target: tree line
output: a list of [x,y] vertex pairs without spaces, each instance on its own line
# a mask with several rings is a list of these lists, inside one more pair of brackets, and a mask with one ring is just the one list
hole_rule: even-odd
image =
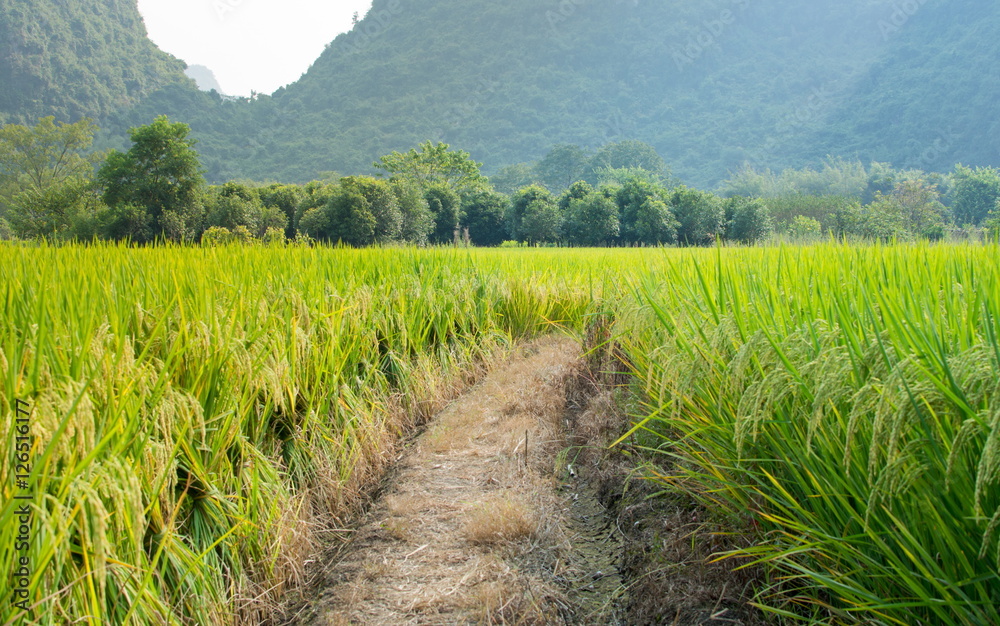
[[207,185],[189,126],[160,116],[151,123],[130,130],[131,148],[102,154],[90,151],[96,127],[88,119],[69,125],[45,117],[34,127],[10,124],[0,128],[0,238],[91,240],[96,238],[145,243],[164,241],[219,243],[234,241],[320,241],[365,246],[402,242],[416,245],[458,243],[492,247],[509,241],[533,245],[609,246],[656,245],[709,245],[719,240],[750,245],[776,234],[802,239],[830,236],[872,239],[943,238],[948,232],[998,226],[1000,211],[1000,170],[959,166],[949,175],[894,170],[887,165],[828,159],[821,169],[787,170],[779,174],[746,167],[734,173],[717,193],[690,188],[674,179],[662,158],[648,145],[633,140],[608,144],[592,154],[577,146],[557,145],[540,162],[507,167],[491,180],[467,152],[427,141],[404,153],[392,152],[372,164],[378,175],[335,175],[303,185],[231,181],[220,185]]

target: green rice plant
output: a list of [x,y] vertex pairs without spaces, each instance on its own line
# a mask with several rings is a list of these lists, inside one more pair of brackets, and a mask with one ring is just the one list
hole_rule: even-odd
[[[558,328],[574,329],[587,302],[576,282],[579,260],[560,261],[561,275],[533,256],[512,260],[491,251],[390,249],[191,247],[132,248],[105,243],[89,247],[0,246],[3,322],[0,332],[1,430],[7,460],[15,459],[18,432],[14,416],[18,399],[30,404],[30,489],[18,488],[11,463],[0,465],[0,571],[14,573],[22,557],[30,562],[25,604],[0,603],[0,624],[220,624],[266,621],[279,597],[304,580],[304,563],[318,551],[323,531],[340,527],[393,458],[397,442],[453,390],[449,378],[470,382],[473,363],[499,359],[517,338]],[[18,548],[18,512],[20,506],[30,506],[30,542]],[[5,574],[0,592],[11,599],[15,582]]]
[[618,323],[645,398],[646,411],[631,433],[675,461],[677,475],[659,478],[668,485],[698,484],[701,499],[756,539],[753,546],[723,556],[768,565],[784,578],[781,584],[760,594],[760,605],[783,617],[832,623],[963,624],[1000,623],[1000,376],[997,320],[1000,292],[997,248],[950,246],[846,247],[829,245],[812,247],[700,251],[669,258],[664,269],[635,282],[633,306],[621,309]]

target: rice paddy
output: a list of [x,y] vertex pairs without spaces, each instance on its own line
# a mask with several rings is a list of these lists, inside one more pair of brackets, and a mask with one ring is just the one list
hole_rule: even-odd
[[[852,247],[830,246],[688,250],[564,250],[347,249],[279,247],[0,247],[0,381],[6,463],[0,466],[3,503],[0,518],[0,624],[242,624],[266,621],[279,598],[304,580],[306,563],[363,502],[366,490],[393,461],[399,440],[428,418],[485,362],[501,359],[518,340],[546,332],[605,334],[626,372],[635,427],[623,436],[658,461],[645,471],[665,489],[691,492],[747,540],[747,549],[717,557],[761,564],[770,577],[757,599],[780,622],[923,624],[1000,624],[1000,275],[998,247],[929,245]],[[18,400],[30,407],[27,436],[17,420]],[[27,540],[19,541],[24,506],[30,509]],[[17,576],[23,558],[29,575]]]

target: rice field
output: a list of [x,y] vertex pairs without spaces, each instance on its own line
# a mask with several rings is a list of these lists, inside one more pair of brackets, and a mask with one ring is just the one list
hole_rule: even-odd
[[[747,549],[718,557],[763,564],[771,579],[757,599],[780,622],[923,624],[1000,624],[1000,310],[1000,250],[995,246],[834,246],[689,250],[516,250],[265,248],[0,247],[0,381],[6,463],[1,466],[0,577],[0,624],[244,624],[265,621],[278,598],[303,580],[305,563],[360,505],[369,486],[393,460],[399,439],[433,414],[484,365],[502,358],[518,339],[551,331],[581,336],[600,319],[631,380],[634,429],[623,436],[659,461],[646,471],[665,489],[690,491],[746,539]],[[18,422],[18,400],[31,407],[27,422]],[[21,532],[24,506],[30,510],[27,536]]]

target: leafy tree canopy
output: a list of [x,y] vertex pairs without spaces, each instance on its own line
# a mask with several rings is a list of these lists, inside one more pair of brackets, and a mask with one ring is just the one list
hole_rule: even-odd
[[166,116],[159,116],[151,124],[135,128],[130,133],[133,145],[127,152],[112,151],[98,173],[97,179],[104,192],[103,201],[114,210],[128,205],[149,213],[154,235],[163,232],[162,216],[169,211],[187,221],[196,220],[200,211],[199,198],[204,182],[198,155],[194,148],[194,140],[189,137],[190,129],[187,124],[170,122]]
[[53,117],[41,118],[34,127],[11,124],[0,127],[0,218],[6,218],[18,235],[24,237],[48,236],[66,233],[82,211],[92,211],[96,208],[91,192],[91,182],[96,164],[103,155],[87,152],[92,143],[96,127],[90,120],[85,119],[73,124],[56,123]]
[[419,145],[419,149],[411,148],[407,153],[393,152],[380,158],[373,166],[394,176],[400,176],[412,179],[425,185],[433,183],[443,183],[457,193],[474,189],[488,187],[490,181],[479,172],[482,164],[472,160],[468,152],[460,150],[451,151],[449,145],[439,142],[435,144],[430,141],[425,141]]

